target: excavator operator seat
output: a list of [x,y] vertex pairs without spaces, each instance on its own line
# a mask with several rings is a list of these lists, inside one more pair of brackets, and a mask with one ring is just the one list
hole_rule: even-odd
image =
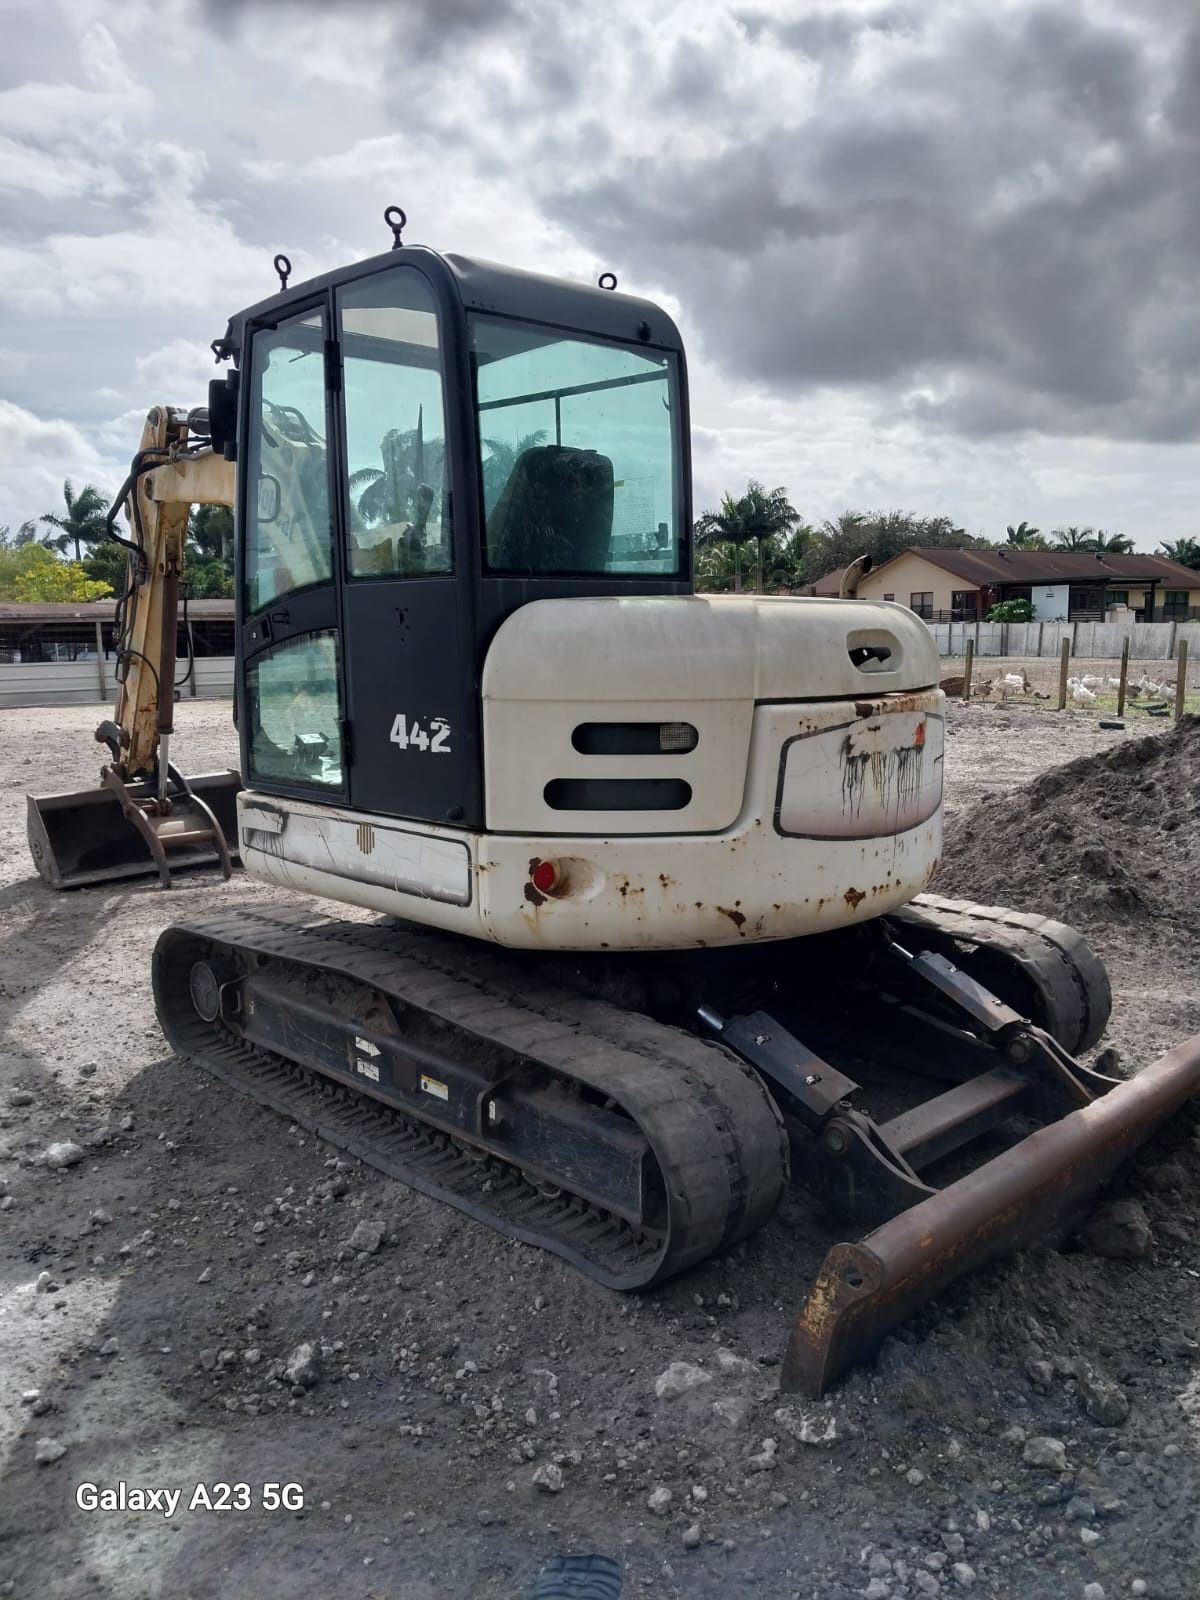
[[525,449],[517,459],[487,522],[488,560],[493,566],[517,573],[524,569],[541,573],[604,572],[609,559],[613,527],[614,473],[612,460],[598,451],[557,445],[538,445]]

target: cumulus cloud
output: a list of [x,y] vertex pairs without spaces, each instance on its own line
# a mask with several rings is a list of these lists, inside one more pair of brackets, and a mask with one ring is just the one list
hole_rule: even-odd
[[649,153],[602,173],[571,178],[547,202],[577,232],[603,238],[641,270],[672,279],[704,328],[707,351],[735,372],[799,393],[832,383],[888,389],[925,423],[976,435],[1026,430],[1174,440],[1194,429],[1197,211],[1200,161],[1192,120],[1200,93],[1195,36],[1178,22],[1115,20],[1086,10],[1037,4],[989,10],[950,6],[903,13],[819,12],[790,22],[762,14],[744,19],[754,48],[768,41],[821,70],[821,93],[794,119],[695,159],[664,163]]
[[[1194,531],[1200,203],[1200,25],[1191,0],[1134,8],[1112,0],[957,0],[669,0],[657,8],[613,0],[600,11],[543,0],[345,0],[211,0],[164,15],[150,0],[2,0],[7,54],[0,100],[0,297],[6,352],[0,390],[18,409],[115,462],[123,425],[153,400],[201,401],[207,345],[231,311],[272,291],[274,251],[291,256],[295,280],[388,247],[382,207],[404,205],[411,239],[588,280],[611,267],[626,287],[667,301],[690,344],[699,504],[750,474],[783,483],[813,517],[865,500],[948,514],[982,532],[1021,518],[1125,525],[1142,543]],[[0,522],[29,514],[9,498]]]

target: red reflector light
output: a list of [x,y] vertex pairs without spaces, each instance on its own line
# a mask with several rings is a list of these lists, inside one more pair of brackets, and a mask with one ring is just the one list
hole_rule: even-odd
[[539,860],[533,866],[530,873],[530,879],[534,887],[543,894],[550,894],[557,887],[559,879],[558,869],[552,861],[544,860]]

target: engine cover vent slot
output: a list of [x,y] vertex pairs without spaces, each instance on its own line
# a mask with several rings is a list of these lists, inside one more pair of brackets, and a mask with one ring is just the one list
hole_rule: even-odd
[[638,778],[558,778],[547,783],[544,790],[545,803],[552,809],[562,811],[630,811],[681,810],[691,802],[692,787],[680,778]]
[[690,722],[591,722],[578,725],[572,732],[572,747],[580,753],[591,755],[640,755],[685,754],[694,750],[699,742],[698,730]]

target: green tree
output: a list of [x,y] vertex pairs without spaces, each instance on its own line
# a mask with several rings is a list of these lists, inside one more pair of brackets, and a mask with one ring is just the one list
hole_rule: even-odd
[[123,594],[128,586],[128,552],[124,546],[106,538],[96,545],[83,560],[82,565],[89,578],[107,583],[115,594]]
[[734,546],[726,543],[711,541],[696,546],[694,567],[695,587],[699,592],[728,592],[733,590],[737,575],[738,557]]
[[1159,547],[1162,555],[1184,566],[1200,571],[1200,540],[1186,537],[1173,541],[1163,541]]
[[37,534],[37,521],[32,519],[21,523],[16,533],[12,532],[10,525],[0,525],[0,551],[19,549],[35,542]]
[[0,551],[0,599],[30,602],[80,603],[102,598],[112,593],[109,583],[90,578],[80,563],[58,560],[52,550],[43,544],[34,542],[12,550]]
[[1040,534],[1040,530],[1022,520],[1018,525],[1007,525],[1007,546],[1015,548],[1029,550],[1043,550],[1048,548],[1046,539]]
[[1026,599],[1011,599],[993,604],[985,619],[990,622],[1001,622],[1024,623],[1033,620],[1033,603]]
[[234,551],[234,526],[232,509],[226,506],[205,504],[193,507],[189,517],[187,538],[202,560],[218,559],[226,564],[231,575]]
[[761,593],[763,586],[763,555],[764,541],[788,534],[800,520],[799,514],[787,499],[786,489],[781,486],[768,491],[758,480],[750,479],[744,494],[736,499],[728,493],[723,495],[720,510],[703,513],[695,522],[694,536],[697,547],[714,542],[732,545],[735,551],[735,592],[741,591],[741,549],[752,539],[756,546],[756,591]]
[[1092,547],[1097,553],[1126,554],[1133,552],[1133,543],[1131,537],[1121,534],[1108,534],[1104,529],[1096,530]]
[[1055,542],[1055,548],[1066,551],[1081,552],[1095,551],[1096,534],[1094,528],[1071,525],[1052,530],[1052,537]]
[[58,536],[47,541],[63,553],[73,546],[75,563],[81,562],[83,546],[91,547],[106,537],[106,518],[108,502],[99,489],[88,483],[76,494],[70,479],[65,479],[63,494],[66,509],[66,516],[51,512],[43,515],[39,520],[61,530]]
[[764,587],[768,592],[798,589],[805,583],[804,573],[808,552],[814,537],[814,529],[802,523],[786,535],[764,542]]
[[803,562],[803,581],[808,584],[866,554],[871,556],[873,565],[877,567],[910,547],[952,548],[990,548],[989,540],[974,536],[945,516],[922,517],[910,512],[894,511],[860,512],[848,510],[814,531],[807,545]]
[[189,560],[185,565],[181,581],[181,593],[190,599],[230,598],[234,592],[234,581],[225,561],[215,557],[206,559]]

